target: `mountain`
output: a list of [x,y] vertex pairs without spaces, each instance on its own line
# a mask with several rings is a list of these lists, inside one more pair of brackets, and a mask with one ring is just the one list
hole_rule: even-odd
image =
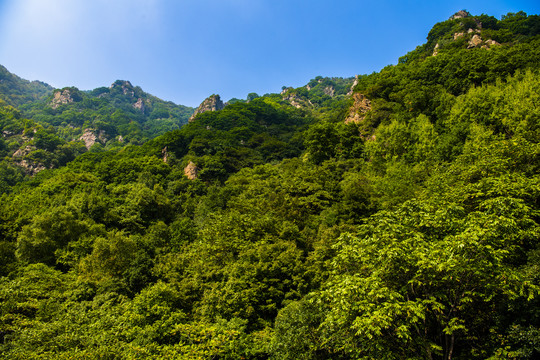
[[107,140],[99,142],[104,148],[118,146],[124,143],[141,144],[149,139],[178,128],[185,124],[192,113],[192,108],[162,100],[145,92],[139,86],[134,86],[128,81],[117,80],[108,87],[103,87],[88,91],[81,91],[75,87],[71,87],[55,90],[41,101],[19,107],[24,116],[47,126],[52,126],[61,134],[65,140],[74,140],[89,130],[96,133],[105,132]]
[[18,106],[37,101],[47,96],[52,92],[53,88],[49,85],[39,81],[33,81],[31,82],[23,79],[9,72],[4,66],[0,65],[0,99],[5,101],[8,104],[14,106]]
[[[296,89],[284,87],[282,94],[255,94],[223,103],[216,93],[202,104],[190,122],[153,138],[143,132],[159,102],[124,80],[87,93],[73,88],[57,89],[33,103],[0,106],[0,203],[0,355],[10,359],[126,358],[240,359],[535,359],[540,355],[540,242],[540,51],[539,16],[517,12],[496,18],[461,11],[433,26],[425,43],[376,73],[348,78],[318,77]],[[177,108],[170,104],[168,120]]]
[[109,87],[98,88],[91,91],[82,91],[74,87],[55,89],[43,83],[25,81],[1,67],[0,96],[6,100],[0,104],[3,115],[0,121],[0,130],[2,134],[3,154],[8,157],[10,166],[23,169],[25,173],[32,175],[45,169],[60,167],[86,151],[98,151],[121,148],[128,145],[141,144],[164,133],[181,127],[193,112],[192,108],[164,101],[143,91],[140,87],[133,86],[129,81],[116,81]]

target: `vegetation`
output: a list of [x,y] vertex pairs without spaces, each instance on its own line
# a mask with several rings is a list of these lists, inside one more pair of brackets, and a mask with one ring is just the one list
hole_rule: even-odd
[[[54,94],[34,104],[0,103],[0,202],[0,353],[2,358],[17,359],[240,359],[530,359],[540,355],[540,211],[540,85],[538,16],[516,13],[499,20],[485,15],[454,19],[435,25],[426,42],[399,62],[371,75],[359,76],[352,96],[348,95],[354,79],[315,78],[306,87],[234,101],[220,111],[200,113],[192,122],[156,137],[143,127],[153,119],[173,119],[178,108],[155,102],[146,119],[133,104],[144,96],[136,87],[124,94],[125,83],[87,93],[67,88],[73,101],[51,109]],[[88,149],[67,135],[71,124],[125,136],[129,141]],[[474,33],[500,43],[489,48],[467,47]],[[21,160],[48,165],[29,174]],[[360,98],[369,100],[369,110],[354,110]],[[462,39],[452,34],[478,28]],[[15,151],[28,148],[27,154],[14,156]],[[344,121],[352,114],[358,114],[357,121]],[[432,56],[437,42],[441,51]]]

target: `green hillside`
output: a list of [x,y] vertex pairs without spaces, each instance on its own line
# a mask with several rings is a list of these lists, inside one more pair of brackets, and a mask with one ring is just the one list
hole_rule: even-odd
[[[161,101],[124,81],[86,93],[73,88],[59,89],[31,103],[2,102],[0,109],[0,268],[0,358],[13,359],[536,359],[540,354],[540,17],[519,12],[496,19],[487,15],[473,16],[463,11],[432,28],[425,43],[377,73],[345,79],[319,76],[300,89],[284,87],[282,94],[249,95],[247,100],[232,99],[222,110],[202,112],[186,125],[186,108]],[[90,128],[97,140],[89,150],[79,139]]]
[[42,99],[52,92],[53,88],[47,84],[37,81],[33,81],[31,82],[23,79],[9,72],[4,66],[0,65],[0,99],[13,106],[19,106],[25,104],[34,102]]

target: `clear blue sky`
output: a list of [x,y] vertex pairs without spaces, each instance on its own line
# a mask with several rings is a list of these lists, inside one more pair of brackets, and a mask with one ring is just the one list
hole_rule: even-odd
[[497,0],[475,1],[436,1],[260,0],[0,0],[0,63],[24,79],[45,81],[55,87],[74,86],[86,90],[109,85],[117,79],[128,80],[160,98],[195,107],[210,94],[217,93],[225,100],[235,97],[244,99],[249,92],[266,93],[280,92],[282,86],[302,86],[317,75],[346,77],[378,71],[384,66],[396,63],[399,57],[424,42],[428,32],[435,23],[446,20],[458,10],[465,9],[475,15],[483,13],[499,18],[504,14],[521,10],[531,14],[540,14],[540,1],[507,1]]

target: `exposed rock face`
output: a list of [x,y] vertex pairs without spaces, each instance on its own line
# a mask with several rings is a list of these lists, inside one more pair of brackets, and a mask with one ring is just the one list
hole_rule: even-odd
[[434,56],[438,55],[440,45],[438,44],[440,43],[437,43],[434,48],[434,50],[432,56]]
[[118,87],[122,89],[123,94],[128,96],[133,97],[135,93],[133,85],[128,81],[124,81],[118,80],[111,85],[110,88],[111,89]]
[[86,148],[89,149],[94,145],[97,139],[97,136],[95,135],[93,130],[89,129],[85,129],[83,135],[78,139],[84,141]]
[[283,95],[290,90],[294,89],[291,87],[287,87],[283,89],[282,90],[280,94]]
[[166,164],[168,161],[169,155],[168,151],[168,147],[167,146],[162,149],[163,160]]
[[482,44],[482,40],[480,36],[477,34],[475,34],[471,39],[469,42],[468,48],[471,48],[476,47]]
[[313,107],[313,104],[308,100],[303,99],[300,97],[295,93],[284,94],[283,99],[284,101],[288,101],[291,105],[297,108],[306,108]]
[[18,149],[13,155],[13,159],[15,163],[25,169],[25,173],[32,176],[43,170],[47,169],[43,164],[25,159],[23,158],[35,149],[35,147],[27,145],[22,149]]
[[351,96],[353,94],[354,90],[354,88],[358,85],[359,81],[359,76],[357,75],[356,74],[355,79],[348,93],[347,92],[347,96]]
[[333,97],[335,93],[335,90],[333,86],[326,86],[324,90],[323,91],[325,94],[331,97]]
[[481,48],[486,49],[488,49],[492,47],[492,46],[496,46],[500,45],[497,41],[490,39],[489,39],[485,41],[485,45],[484,46],[483,44]]
[[191,180],[195,180],[197,178],[199,169],[197,167],[192,161],[189,161],[188,165],[184,168],[184,173],[187,178]]
[[104,144],[107,140],[105,131],[101,130],[98,135],[96,135],[95,130],[89,129],[85,129],[83,135],[78,139],[84,141],[85,145],[86,148],[89,149],[97,142]]
[[371,101],[362,94],[356,92],[353,96],[354,103],[350,110],[348,118],[345,121],[346,124],[354,122],[357,123],[361,121],[365,118],[365,114],[371,109]]
[[23,157],[30,153],[32,151],[36,149],[32,147],[27,145],[24,149],[18,149],[18,150],[14,152],[13,156],[14,158],[18,158]]
[[74,102],[74,100],[70,90],[69,89],[66,89],[62,90],[58,90],[54,92],[53,97],[51,104],[52,109],[57,109],[59,106],[70,103]]
[[195,111],[191,117],[190,116],[189,122],[192,122],[198,114],[203,113],[209,111],[216,111],[221,110],[225,107],[219,95],[211,95],[211,96],[204,100]]
[[144,102],[142,98],[138,98],[137,102],[134,104],[133,105],[134,108],[139,110],[144,113],[146,109],[145,106]]
[[[482,34],[482,23],[476,18],[472,18],[475,22],[476,25],[475,28],[466,28],[462,22],[460,26],[462,27],[463,31],[453,33],[453,40],[456,41],[462,39],[467,40],[467,49],[477,48],[480,47],[483,49],[488,49],[492,47],[492,46],[501,45],[495,41],[491,39],[483,40],[481,36]],[[449,19],[458,19],[462,18],[471,17],[471,15],[463,10],[454,15]],[[438,42],[435,46],[432,56],[436,56],[441,49],[441,46]]]
[[465,10],[461,10],[457,12],[449,19],[453,20],[456,19],[465,18],[471,16],[471,14]]
[[35,163],[31,162],[27,160],[23,160],[18,163],[18,165],[24,168],[26,173],[31,176],[35,175],[41,171],[46,169],[46,168],[43,164]]

